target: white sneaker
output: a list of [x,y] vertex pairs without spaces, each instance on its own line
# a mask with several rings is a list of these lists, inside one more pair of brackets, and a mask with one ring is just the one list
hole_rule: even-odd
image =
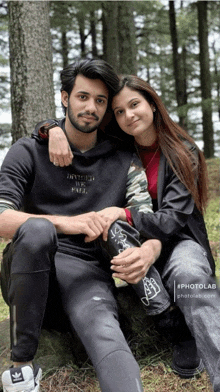
[[12,367],[8,370],[5,371],[2,375],[3,392],[40,392],[40,386],[39,384],[42,376],[42,372],[41,368],[36,364],[33,369],[30,365],[25,365],[17,368]]

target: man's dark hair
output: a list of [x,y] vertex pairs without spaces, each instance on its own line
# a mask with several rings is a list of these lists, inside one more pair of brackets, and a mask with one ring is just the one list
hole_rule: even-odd
[[[108,108],[111,104],[112,96],[113,96],[118,87],[119,80],[117,75],[114,71],[112,66],[105,61],[101,59],[81,59],[69,65],[60,72],[61,86],[61,91],[66,91],[69,97],[74,86],[77,75],[81,75],[90,79],[101,79],[108,89],[109,95],[108,104]],[[66,108],[62,105],[65,112]]]

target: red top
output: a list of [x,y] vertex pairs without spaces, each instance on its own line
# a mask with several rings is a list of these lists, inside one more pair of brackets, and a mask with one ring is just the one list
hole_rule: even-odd
[[148,190],[152,199],[157,199],[157,184],[158,172],[160,156],[160,152],[159,147],[157,142],[150,146],[145,146],[137,145],[137,146],[142,163],[146,170],[146,174],[148,182]]

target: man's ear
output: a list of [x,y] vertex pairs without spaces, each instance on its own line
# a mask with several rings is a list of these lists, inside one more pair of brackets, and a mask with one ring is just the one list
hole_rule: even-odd
[[64,106],[67,107],[68,105],[68,93],[66,91],[62,91],[61,94],[61,100]]

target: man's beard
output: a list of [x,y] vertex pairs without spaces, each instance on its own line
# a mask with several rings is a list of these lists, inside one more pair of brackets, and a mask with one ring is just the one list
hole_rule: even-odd
[[[98,122],[99,118],[97,115],[84,112],[85,113],[80,113],[79,112],[78,117],[82,117],[84,115],[88,115],[93,116],[96,121],[98,121],[95,126],[91,126],[88,124],[83,125],[79,124],[73,113],[72,109],[70,105],[68,105],[67,110],[68,116],[70,121],[74,128],[81,132],[86,133],[91,133],[97,130],[97,128],[100,124],[102,120],[102,119],[99,121]],[[86,122],[86,119],[85,120]]]

